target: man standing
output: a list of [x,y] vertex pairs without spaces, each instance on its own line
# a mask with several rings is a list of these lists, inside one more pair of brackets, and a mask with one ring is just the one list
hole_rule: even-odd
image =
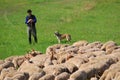
[[27,24],[28,28],[28,37],[30,45],[32,42],[31,36],[33,35],[35,41],[37,44],[37,37],[35,24],[37,21],[36,17],[32,14],[32,10],[28,9],[30,10],[27,10],[28,15],[26,17],[25,23]]

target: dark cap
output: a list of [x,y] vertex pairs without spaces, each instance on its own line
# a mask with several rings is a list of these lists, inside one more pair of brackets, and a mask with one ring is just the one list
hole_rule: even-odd
[[31,13],[32,11],[33,10],[29,9],[28,8],[27,13]]

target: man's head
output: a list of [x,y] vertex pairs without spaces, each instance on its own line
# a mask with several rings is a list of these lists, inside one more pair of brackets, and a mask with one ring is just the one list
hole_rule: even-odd
[[27,12],[30,17],[32,14],[32,10],[30,9],[28,9]]

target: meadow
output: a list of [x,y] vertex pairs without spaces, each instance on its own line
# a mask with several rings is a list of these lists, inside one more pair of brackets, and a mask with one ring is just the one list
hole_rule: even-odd
[[[76,41],[82,40],[86,40],[90,42],[94,41],[98,41],[105,42],[109,40],[112,40],[120,44],[120,0],[0,0],[0,16],[1,14],[0,21],[0,59],[3,59],[9,56],[16,55],[22,55],[26,53],[32,49],[34,49],[42,52],[45,53],[46,48],[51,45],[56,44],[58,43],[56,38],[54,35],[54,31],[59,31],[62,33],[68,33],[72,35],[72,40],[70,44],[74,43]],[[33,10],[33,14],[36,15],[37,19],[37,24],[36,24],[38,39],[38,44],[35,44],[29,45],[27,35],[27,27],[25,24],[25,18],[27,14],[26,12],[28,8]],[[64,41],[62,41],[63,44],[68,44]]]

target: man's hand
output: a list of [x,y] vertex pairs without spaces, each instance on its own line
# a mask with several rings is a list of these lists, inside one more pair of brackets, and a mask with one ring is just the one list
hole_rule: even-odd
[[34,22],[32,21],[34,20],[30,19],[26,22],[29,23]]

